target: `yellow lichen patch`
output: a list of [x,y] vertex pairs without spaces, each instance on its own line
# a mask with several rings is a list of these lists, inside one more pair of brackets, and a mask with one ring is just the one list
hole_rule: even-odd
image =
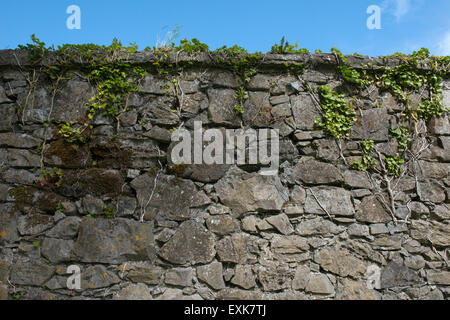
[[119,252],[123,250],[123,248],[119,247],[118,250]]
[[62,269],[61,268],[57,268],[56,272],[59,274],[62,273]]
[[4,238],[8,235],[7,234],[5,231],[3,231],[1,232],[0,233],[0,238]]
[[94,288],[94,284],[92,283],[90,283],[89,286],[90,288]]
[[106,272],[104,273],[103,274],[104,279],[106,279],[108,275]]
[[135,240],[138,241],[140,240],[140,237],[137,235],[136,234]]
[[115,248],[113,245],[111,248],[111,252],[112,252],[116,249]]
[[103,248],[100,244],[98,247],[99,249],[103,249]]

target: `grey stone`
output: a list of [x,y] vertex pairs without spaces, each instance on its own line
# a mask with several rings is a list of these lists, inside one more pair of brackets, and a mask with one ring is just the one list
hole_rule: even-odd
[[41,286],[47,282],[51,278],[54,273],[55,269],[54,267],[40,261],[36,260],[20,260],[12,265],[10,279],[13,284],[18,285]]
[[172,91],[173,87],[173,86],[171,82],[164,79],[159,78],[154,75],[150,74],[147,74],[144,78],[139,87],[139,90],[145,93],[147,93],[161,95],[168,91]]
[[449,220],[450,218],[450,209],[447,204],[443,204],[441,205],[437,205],[432,212],[432,216],[436,218],[438,219],[436,220]]
[[419,280],[417,273],[411,270],[403,264],[395,261],[392,261],[386,265],[382,270],[381,275],[381,288],[383,289],[402,286],[409,286],[418,282]]
[[249,98],[245,102],[243,106],[243,110],[244,112],[242,116],[245,125],[253,127],[268,127],[272,121],[273,116],[272,113],[272,107],[269,101],[269,95],[265,92],[248,92]]
[[0,284],[0,301],[7,300],[8,300],[8,287],[6,285],[2,284]]
[[369,289],[364,281],[356,281],[346,278],[341,280],[341,281],[338,285],[336,292],[336,299],[341,300],[381,300],[381,295],[375,290]]
[[41,251],[43,256],[47,258],[50,262],[55,263],[59,263],[66,262],[70,261],[72,256],[71,253],[73,248],[74,242],[73,240],[66,240],[50,238],[45,238],[42,243]]
[[193,277],[193,269],[191,268],[173,268],[166,272],[165,277],[165,283],[171,285],[185,287],[190,286],[192,285]]
[[116,215],[120,217],[132,216],[135,212],[137,206],[137,202],[135,198],[133,197],[120,197],[117,202],[117,211]]
[[214,86],[221,87],[236,88],[239,86],[237,78],[232,72],[226,71],[218,71],[212,78],[212,83]]
[[294,229],[291,224],[288,217],[284,214],[278,214],[280,215],[272,216],[266,218],[266,221],[273,226],[281,233],[285,235],[288,235],[294,232]]
[[253,173],[249,174],[238,168],[233,168],[228,171],[227,175],[216,183],[215,188],[218,196],[225,205],[241,213],[256,211],[268,211],[281,210],[282,206],[288,199],[288,190],[282,185],[278,176],[265,176]]
[[9,132],[5,133],[0,133],[0,146],[3,146],[17,148],[22,148],[26,149],[33,148],[39,145],[41,142],[40,140],[34,137],[24,133],[18,133]]
[[315,126],[316,119],[320,118],[321,114],[315,105],[310,95],[306,93],[302,93],[298,95],[291,96],[291,100],[292,112],[295,120],[296,128],[302,130],[313,130]]
[[199,223],[192,221],[187,221],[182,223],[170,240],[160,249],[159,254],[163,259],[175,264],[189,264],[208,263],[212,261],[216,252],[214,248],[215,243],[213,234],[207,230]]
[[330,221],[322,218],[318,216],[317,218],[305,220],[299,223],[296,229],[296,233],[302,236],[323,235],[323,236],[330,235],[339,234],[346,229],[341,226],[337,225]]
[[244,301],[253,300],[260,300],[264,299],[264,297],[262,293],[258,291],[250,291],[241,289],[231,288],[225,288],[218,293],[217,298],[219,300],[240,300]]
[[296,165],[293,169],[293,179],[298,183],[302,182],[308,184],[334,184],[343,182],[343,177],[339,169],[331,164],[318,161],[313,158],[309,157],[303,157]]
[[227,207],[220,204],[213,204],[208,207],[208,212],[212,215],[220,215],[230,213],[231,210]]
[[47,237],[65,239],[70,239],[74,237],[78,234],[79,227],[81,220],[79,217],[72,216],[63,219],[59,221],[58,222],[53,228],[49,230],[46,234]]
[[310,270],[307,266],[301,265],[297,267],[294,278],[292,282],[292,289],[297,290],[304,290],[306,287],[309,281],[310,277]]
[[436,271],[430,270],[429,272],[428,270],[427,276],[428,282],[431,284],[444,285],[450,285],[450,272],[448,271]]
[[147,136],[155,140],[163,142],[168,143],[171,141],[171,131],[170,133],[167,129],[159,127],[160,126],[153,126],[148,132],[143,135]]
[[269,266],[265,267],[267,266],[260,267],[258,274],[258,278],[263,287],[264,291],[277,291],[289,288],[291,287],[292,280],[294,276],[294,271],[290,269],[286,266],[280,265],[278,266],[274,265]]
[[86,214],[97,215],[101,214],[103,213],[104,203],[101,199],[93,197],[94,196],[88,195],[82,199],[82,203],[84,210]]
[[234,276],[231,280],[231,283],[236,285],[247,290],[254,288],[256,285],[256,276],[253,272],[252,267],[249,265],[236,265],[235,270]]
[[114,296],[114,300],[152,300],[152,295],[151,297],[148,287],[144,284],[140,283],[138,284],[131,284],[124,288],[118,293]]
[[13,242],[18,241],[19,237],[17,229],[17,222],[19,215],[13,208],[12,204],[0,204],[0,244],[3,244],[5,242]]
[[239,125],[240,121],[238,116],[239,114],[234,108],[237,103],[238,103],[235,97],[235,91],[230,89],[209,89],[208,92],[209,103],[208,112],[209,118],[213,123],[223,125],[231,126],[236,127]]
[[369,231],[369,227],[365,225],[362,225],[354,223],[348,227],[347,231],[350,236],[361,237],[370,237]]
[[450,135],[450,119],[447,115],[442,117],[433,117],[430,122],[429,126],[430,132],[431,134],[442,135]]
[[16,122],[17,121],[16,108],[14,104],[1,104],[0,107],[0,130],[7,130],[12,128],[12,124]]
[[373,224],[371,225],[370,226],[370,233],[373,235],[385,234],[389,232],[389,231],[386,225],[384,224]]
[[162,220],[171,219],[181,221],[188,219],[190,216],[189,208],[203,205],[211,201],[201,192],[199,192],[192,181],[178,178],[174,176],[169,176],[161,173],[149,172],[138,177],[131,182],[131,187],[137,192],[138,209],[144,216],[145,220]]
[[157,298],[156,300],[202,300],[201,296],[197,294],[191,295],[185,295],[183,294],[183,290],[177,289],[167,288],[162,295]]
[[81,274],[81,290],[105,288],[120,282],[120,280],[116,274],[106,269],[106,267],[102,265],[93,265],[95,266],[90,266],[83,270]]
[[236,222],[231,216],[223,215],[218,215],[220,216],[215,216],[207,218],[206,220],[206,224],[209,230],[215,233],[222,235],[229,234],[235,231],[237,227],[237,223]]
[[313,294],[331,295],[335,293],[335,290],[332,284],[326,275],[322,274],[311,274],[307,285],[305,289],[306,292],[315,293]]
[[343,216],[353,216],[355,212],[351,199],[351,193],[345,189],[341,188],[321,186],[322,187],[314,187],[307,190],[307,195],[304,209],[306,213],[325,215],[327,213],[323,211],[322,205],[330,215]]
[[224,289],[225,285],[223,277],[223,270],[222,263],[218,262],[212,262],[211,264],[197,267],[197,275],[198,279],[206,283],[211,287],[216,290]]
[[446,247],[450,246],[450,225],[442,223],[436,221],[432,221],[412,220],[411,223],[411,229],[410,233],[412,238],[422,243],[427,244],[430,242],[435,246],[442,247]]
[[389,213],[386,209],[382,202],[375,196],[370,196],[363,199],[360,206],[359,210],[357,210],[355,216],[356,220],[360,222],[375,223],[386,223],[392,220],[392,219]]
[[241,227],[243,231],[252,232],[257,232],[257,230],[258,218],[254,216],[248,216],[244,218],[243,218],[241,223]]
[[225,262],[232,262],[238,264],[247,264],[249,257],[249,236],[242,234],[233,234],[232,236],[228,236],[220,240],[216,244],[216,248],[218,256],[220,261]]
[[4,181],[9,183],[16,184],[27,185],[31,185],[35,183],[38,179],[38,175],[34,174],[29,171],[20,169],[13,169],[11,168],[7,170],[7,171],[3,173],[2,177]]
[[363,110],[361,112],[361,120],[356,122],[352,128],[350,135],[352,139],[361,140],[387,141],[390,127],[388,124],[392,121],[391,116],[387,113],[387,109],[383,108],[373,108],[375,109]]
[[10,188],[8,185],[4,184],[0,184],[0,201],[3,202],[8,201],[6,200],[10,197],[9,196],[8,192]]
[[36,235],[41,233],[51,228],[54,222],[51,216],[36,214],[31,215],[20,216],[18,222],[18,230],[21,235]]
[[12,102],[7,96],[5,90],[1,85],[0,88],[0,104],[8,103]]
[[369,189],[373,188],[368,178],[367,174],[362,172],[351,170],[348,170],[344,171],[344,178],[345,184],[353,188]]
[[301,237],[296,235],[286,236],[275,235],[271,240],[271,247],[272,251],[276,254],[293,254],[307,251],[309,248],[308,242],[307,242],[306,238]]
[[74,246],[74,254],[80,261],[90,263],[109,263],[116,264],[134,260],[144,261],[145,260],[153,260],[155,254],[153,233],[151,224],[145,223],[140,223],[135,221],[118,218],[113,220],[109,219],[93,218],[83,218],[80,224],[78,236]]
[[377,237],[376,237],[374,241],[370,244],[372,245],[374,249],[379,249],[388,251],[391,250],[398,250],[401,248],[402,240],[403,240],[401,235],[385,235]]
[[155,285],[159,284],[162,277],[163,272],[162,268],[156,266],[140,265],[135,265],[128,273],[127,278],[134,282],[139,283],[144,283],[150,285]]
[[361,259],[357,257],[348,250],[344,248],[324,248],[315,252],[314,261],[320,265],[324,270],[328,271],[343,277],[351,276],[352,277],[357,277],[362,275],[366,272],[366,268],[365,264]]
[[178,114],[172,111],[174,107],[175,103],[175,99],[173,96],[163,95],[165,96],[160,96],[151,100],[139,108],[141,115],[140,120],[146,123],[150,123],[158,125],[174,126],[178,124],[180,120]]
[[419,182],[419,191],[420,200],[424,202],[428,202],[427,201],[435,203],[441,203],[445,201],[446,197],[444,191],[445,190],[443,186],[437,182],[432,180],[431,181],[425,182]]
[[7,154],[8,164],[12,167],[31,168],[40,166],[40,156],[27,150],[13,149],[7,149]]

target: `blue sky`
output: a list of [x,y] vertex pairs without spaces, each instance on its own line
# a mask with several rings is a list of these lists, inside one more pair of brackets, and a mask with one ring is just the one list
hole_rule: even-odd
[[[266,52],[284,36],[291,42],[299,41],[300,46],[313,51],[318,48],[327,53],[334,45],[347,54],[356,52],[370,56],[386,55],[398,52],[410,53],[422,47],[428,47],[433,54],[450,55],[450,0],[324,0],[320,1],[294,0],[275,1],[271,0],[184,0],[180,1],[144,0],[13,0],[3,1],[0,22],[0,49],[10,49],[29,42],[30,35],[34,33],[47,44],[80,43],[110,44],[115,36],[125,44],[135,42],[142,48],[155,45],[159,34],[162,39],[166,32],[177,26],[181,27],[180,35],[176,42],[183,38],[197,38],[214,49],[221,46],[237,44],[252,52],[259,51]],[[66,26],[67,15],[66,10],[69,5],[78,5],[81,10],[81,30],[69,30]],[[381,9],[381,30],[369,30],[365,24],[369,15],[366,11],[369,5],[378,5]]]

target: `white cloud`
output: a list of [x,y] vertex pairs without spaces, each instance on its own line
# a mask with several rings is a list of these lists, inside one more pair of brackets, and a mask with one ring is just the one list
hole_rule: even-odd
[[450,31],[446,33],[439,42],[438,45],[437,51],[438,55],[445,55],[450,56]]
[[403,16],[404,16],[410,12],[411,8],[411,0],[384,0],[382,4],[382,6],[383,10],[390,14],[391,14],[396,18],[397,22],[399,22]]

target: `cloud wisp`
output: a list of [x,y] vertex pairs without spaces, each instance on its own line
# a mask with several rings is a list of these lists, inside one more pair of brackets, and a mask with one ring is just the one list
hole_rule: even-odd
[[401,19],[410,12],[412,6],[411,5],[411,0],[384,0],[382,4],[382,10],[386,12],[393,15],[398,23]]

